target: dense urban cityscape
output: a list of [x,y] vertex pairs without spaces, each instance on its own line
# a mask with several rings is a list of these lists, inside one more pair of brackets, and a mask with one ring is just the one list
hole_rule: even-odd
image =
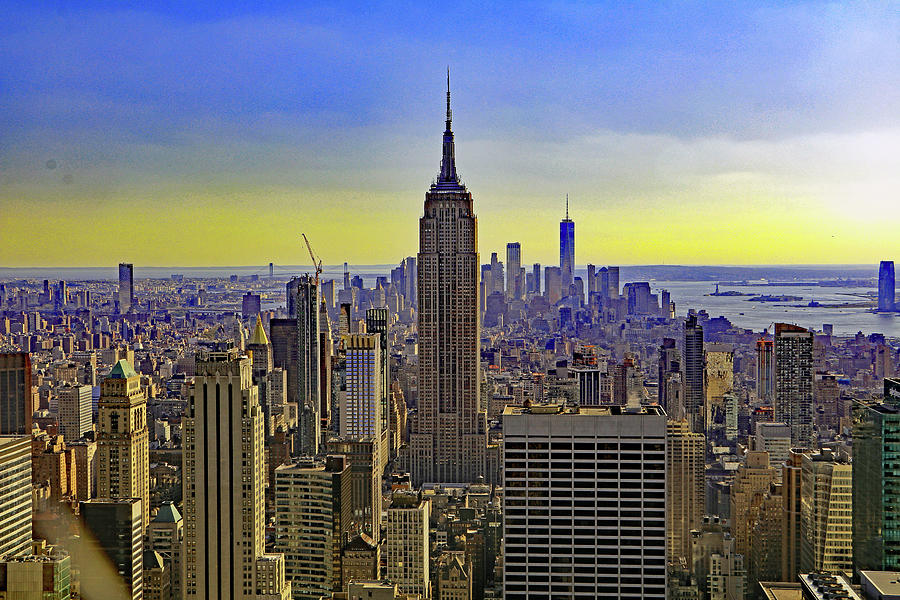
[[[697,306],[677,307],[669,292],[648,281],[621,282],[618,266],[577,268],[575,224],[568,207],[559,225],[559,265],[526,267],[520,242],[507,243],[505,260],[479,261],[474,197],[457,175],[448,75],[441,168],[427,192],[419,227],[420,251],[368,285],[345,264],[342,279],[330,279],[305,232],[310,272],[288,278],[275,271],[223,278],[135,279],[134,264],[120,263],[116,279],[74,281],[17,279],[0,282],[0,599],[113,598],[168,600],[183,598],[481,600],[492,598],[891,598],[900,596],[900,508],[897,503],[900,388],[894,264],[884,260],[875,279],[848,284],[877,289],[857,299],[853,310],[883,314],[892,336],[874,332],[838,335],[829,323],[816,330],[781,321],[760,332],[742,328]],[[787,306],[803,297],[748,294],[716,286],[710,297],[730,295]]]
[[900,600],[900,304],[895,283],[900,219],[900,13],[895,2],[613,2],[175,2],[152,0],[137,3],[0,0],[0,468],[0,600]]

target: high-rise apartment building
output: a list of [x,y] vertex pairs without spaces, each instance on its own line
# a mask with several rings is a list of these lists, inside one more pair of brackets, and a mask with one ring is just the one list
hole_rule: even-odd
[[82,598],[121,598],[119,581],[110,580],[108,569],[98,568],[96,550],[101,551],[121,578],[127,597],[133,600],[143,600],[143,532],[144,528],[141,498],[136,498],[96,499],[80,503],[80,515],[89,540],[85,540],[76,562],[79,566]]
[[429,522],[431,514],[431,500],[423,498],[422,493],[403,491],[397,491],[392,494],[391,503],[387,510],[386,540],[384,553],[386,557],[386,578],[398,585],[400,591],[407,594],[419,594],[424,600],[431,597]]
[[305,274],[304,276],[292,278],[287,285],[288,293],[288,311],[290,319],[296,319],[297,360],[296,381],[299,427],[299,451],[303,454],[313,456],[318,453],[320,437],[321,396],[320,373],[320,303],[318,297],[318,280]]
[[67,443],[74,442],[93,430],[92,415],[92,386],[86,385],[64,385],[56,389],[60,429]]
[[480,408],[480,349],[479,264],[476,217],[474,212],[472,195],[460,181],[456,171],[453,133],[451,127],[450,94],[448,81],[446,126],[443,136],[443,154],[439,176],[425,196],[424,213],[420,220],[420,244],[418,256],[418,411],[412,419],[409,449],[409,463],[413,484],[418,486],[424,482],[473,482],[485,472],[487,437],[486,413]]
[[361,438],[371,437],[377,440],[379,448],[379,470],[387,464],[388,450],[382,411],[384,407],[380,334],[347,334],[341,339],[345,355],[345,369],[340,410],[340,436],[345,437]]
[[140,377],[127,360],[122,359],[115,364],[106,379],[102,381],[98,407],[96,468],[97,472],[98,498],[109,499],[137,498],[141,500],[142,528],[149,524],[149,440],[146,415],[146,397],[140,385]]
[[133,269],[133,264],[129,263],[120,263],[118,269],[118,310],[121,315],[132,311],[134,300]]
[[791,427],[791,442],[793,446],[811,448],[815,446],[813,435],[813,356],[814,334],[806,329],[790,324],[776,323],[774,347],[776,375],[775,380],[775,418]]
[[692,314],[687,317],[684,327],[684,364],[685,410],[694,432],[705,433],[704,370],[703,328],[698,321],[696,315]]
[[666,596],[666,416],[658,407],[630,408],[616,406],[567,409],[561,405],[538,405],[531,407],[506,407],[503,417],[504,497],[504,598],[511,600],[541,597],[624,597],[663,600]]
[[223,352],[201,352],[196,359],[196,372],[186,415],[183,420],[184,446],[183,470],[185,539],[184,568],[185,599],[214,598],[284,600],[290,597],[290,584],[285,582],[284,559],[282,554],[265,554],[265,511],[264,507],[265,463],[262,410],[259,405],[257,388],[252,384],[251,361],[234,349]]
[[390,395],[390,386],[391,382],[390,365],[389,333],[390,325],[390,311],[384,307],[373,307],[366,310],[366,333],[378,335],[380,352],[380,375],[382,430],[387,431],[389,427],[389,411],[388,407]]
[[21,353],[0,353],[0,435],[31,435],[32,423],[32,417],[34,410],[32,390],[32,370],[30,356],[26,351]]
[[853,563],[857,570],[876,570],[895,571],[900,570],[900,465],[900,379],[884,379],[884,402],[855,401],[853,407],[853,502]]
[[756,386],[757,398],[765,402],[769,403],[774,402],[775,376],[774,342],[770,340],[758,340],[756,343]]
[[568,296],[569,286],[573,283],[575,270],[575,226],[574,221],[570,219],[568,207],[568,194],[566,197],[566,213],[565,218],[560,221],[560,260],[559,265],[561,276],[562,296]]
[[300,459],[290,464],[280,466],[275,470],[276,524],[275,549],[284,555],[286,577],[291,583],[293,600],[318,600],[323,596],[342,589],[341,551],[351,520],[351,484],[349,463],[344,456],[328,456],[326,460]]
[[770,465],[768,453],[763,451],[749,451],[746,455],[743,463],[737,469],[732,486],[730,501],[730,511],[732,526],[732,531],[735,541],[735,552],[747,556],[750,545],[750,536],[753,524],[757,519],[760,505],[759,500],[766,492],[777,477],[777,470]]
[[891,311],[895,310],[895,273],[893,261],[881,261],[879,269],[878,282],[878,311]]
[[689,564],[691,557],[691,531],[700,527],[704,513],[705,501],[705,440],[703,434],[692,432],[686,420],[668,422],[666,426],[667,446],[666,452],[667,472],[667,491],[668,511],[667,543],[669,560],[677,564],[682,560]]
[[853,575],[852,530],[852,468],[849,460],[823,448],[819,453],[802,455],[801,508],[801,544],[800,573],[825,571],[834,574]]
[[31,492],[32,472],[32,445],[31,436],[0,436],[0,492],[0,560],[10,557],[26,555],[30,551],[32,536],[32,496]]

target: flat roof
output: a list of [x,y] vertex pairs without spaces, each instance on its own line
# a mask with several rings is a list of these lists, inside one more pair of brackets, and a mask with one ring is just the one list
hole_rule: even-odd
[[568,406],[561,404],[537,404],[529,407],[515,406],[506,406],[503,415],[520,415],[524,414],[539,415],[571,415],[612,416],[633,414],[634,415],[651,415],[664,416],[665,412],[657,405],[640,406],[635,408],[617,405],[591,406]]
[[900,572],[894,571],[887,571],[865,570],[860,572],[861,579],[868,581],[871,585],[877,589],[880,594],[888,596],[900,596]]

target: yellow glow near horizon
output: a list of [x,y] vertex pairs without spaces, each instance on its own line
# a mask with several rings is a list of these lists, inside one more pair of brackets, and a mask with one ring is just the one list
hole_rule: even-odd
[[[125,260],[144,266],[211,266],[268,264],[305,264],[308,259],[299,233],[306,232],[325,263],[392,264],[416,252],[424,191],[395,194],[337,190],[240,189],[205,191],[187,190],[127,197],[49,194],[40,201],[30,202],[0,194],[2,239],[1,266],[101,266]],[[799,200],[736,192],[726,187],[718,193],[684,194],[605,205],[605,198],[580,197],[571,214],[576,222],[576,259],[578,264],[863,264],[893,257],[896,250],[896,220],[854,220],[822,203],[817,210],[812,199]],[[479,222],[479,237],[483,263],[495,251],[505,260],[505,244],[510,241],[521,241],[523,264],[557,262],[559,207],[543,198],[505,197],[473,189]]]

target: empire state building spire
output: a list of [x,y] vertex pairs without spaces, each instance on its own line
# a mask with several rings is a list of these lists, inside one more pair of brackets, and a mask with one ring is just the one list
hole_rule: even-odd
[[450,103],[450,84],[449,67],[447,73],[447,110],[446,115],[445,130],[443,134],[443,148],[441,166],[440,172],[436,186],[438,188],[450,188],[459,189],[459,178],[456,171],[455,158],[454,138],[451,126],[452,122],[452,113]]

